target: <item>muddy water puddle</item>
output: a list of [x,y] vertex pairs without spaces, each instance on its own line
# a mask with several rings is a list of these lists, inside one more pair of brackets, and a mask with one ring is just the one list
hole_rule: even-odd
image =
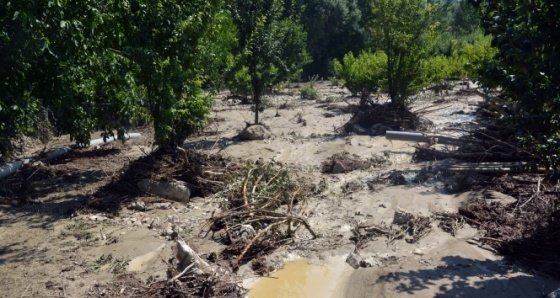
[[284,267],[268,277],[261,278],[246,286],[251,289],[248,294],[248,298],[270,298],[291,297],[295,298],[302,297],[316,298],[323,297],[343,297],[346,283],[353,269],[345,262],[343,258],[337,258],[328,261],[320,265],[311,263],[305,259],[300,259],[286,263]]

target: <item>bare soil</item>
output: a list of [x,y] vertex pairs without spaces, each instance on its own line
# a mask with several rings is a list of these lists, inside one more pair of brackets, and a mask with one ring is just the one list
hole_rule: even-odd
[[[535,222],[535,216],[554,213],[559,188],[549,183],[540,190],[545,196],[531,199],[537,180],[525,185],[518,183],[534,178],[502,178],[498,180],[476,174],[455,174],[445,170],[451,159],[414,161],[415,144],[388,141],[382,136],[355,133],[355,123],[369,130],[374,123],[393,129],[409,129],[453,135],[465,120],[465,115],[472,115],[481,99],[459,86],[447,96],[421,95],[412,108],[418,114],[391,114],[388,110],[370,108],[378,117],[363,117],[356,108],[359,98],[352,98],[347,90],[326,82],[317,82],[320,98],[314,101],[300,99],[298,88],[291,88],[265,98],[271,104],[262,114],[262,120],[275,136],[268,140],[243,142],[235,137],[253,118],[250,105],[242,105],[225,91],[216,98],[209,125],[201,134],[185,141],[186,153],[166,155],[153,150],[151,128],[137,128],[143,138],[91,148],[75,150],[57,160],[34,162],[12,176],[0,180],[0,272],[0,297],[165,297],[200,296],[233,297],[244,294],[241,285],[252,287],[260,281],[254,276],[269,274],[291,260],[302,258],[314,264],[328,264],[330,260],[355,254],[364,262],[355,270],[345,264],[344,278],[332,278],[339,283],[334,297],[466,296],[527,297],[551,292],[559,281],[542,274],[551,273],[551,265],[534,272],[526,266],[533,258],[526,253],[532,249],[526,236],[538,229],[551,229],[544,239],[553,247],[558,224],[546,220]],[[292,238],[268,238],[274,245],[253,247],[252,253],[241,262],[236,259],[247,245],[248,240],[236,235],[229,237],[222,227],[211,225],[231,200],[237,199],[228,188],[235,179],[246,174],[247,162],[267,163],[271,161],[288,170],[290,175],[305,182],[305,198],[279,207],[282,212],[297,210],[297,215],[305,219],[318,237],[314,238],[305,228],[297,229]],[[178,274],[172,263],[174,244],[171,228],[204,258],[218,268],[216,275],[187,276],[178,283],[168,283],[169,277]],[[158,180],[181,180],[189,184],[193,194],[190,203],[178,203],[139,191],[137,181],[147,178]],[[516,198],[513,204],[487,203],[485,193],[488,189],[503,193]],[[397,208],[413,216],[403,224],[392,224]],[[53,139],[48,146],[54,148],[71,143],[66,137]],[[526,219],[496,222],[496,218],[506,218],[516,211]],[[510,262],[502,254],[525,258],[525,263]],[[144,210],[126,208],[139,201],[148,207]],[[548,251],[546,262],[557,263],[557,256]],[[334,163],[339,163],[344,170],[333,174]],[[41,148],[34,146],[25,155],[36,154]],[[238,248],[227,242],[228,237],[236,241]],[[532,220],[534,225],[522,224]]]

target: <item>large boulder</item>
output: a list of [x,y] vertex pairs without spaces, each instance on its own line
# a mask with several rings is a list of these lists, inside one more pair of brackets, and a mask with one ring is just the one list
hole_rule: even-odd
[[266,128],[262,125],[252,125],[248,127],[247,127],[242,131],[239,133],[238,137],[242,140],[261,140],[268,139],[272,137],[272,133]]
[[139,189],[145,192],[151,193],[164,198],[183,203],[188,203],[191,195],[191,191],[185,182],[181,181],[174,180],[166,181],[156,181],[149,179],[143,179],[138,182]]

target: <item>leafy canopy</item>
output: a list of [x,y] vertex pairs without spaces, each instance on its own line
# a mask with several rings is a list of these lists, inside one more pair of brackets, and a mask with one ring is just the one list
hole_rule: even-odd
[[434,8],[422,0],[371,0],[372,18],[370,26],[373,37],[377,47],[385,52],[387,56],[387,70],[388,92],[393,104],[400,107],[405,107],[409,97],[419,91],[422,86],[421,62],[428,56],[430,49],[433,45],[429,33],[433,32],[433,27],[430,21],[430,16]]
[[310,61],[310,57],[306,50],[306,42],[307,36],[301,25],[296,22],[299,11],[297,6],[290,6],[291,1],[267,0],[238,0],[233,2],[231,6],[233,19],[237,27],[238,44],[237,71],[244,71],[245,66],[249,76],[253,101],[255,105],[255,124],[259,123],[259,112],[262,95],[283,80],[296,78],[301,73],[303,65]]

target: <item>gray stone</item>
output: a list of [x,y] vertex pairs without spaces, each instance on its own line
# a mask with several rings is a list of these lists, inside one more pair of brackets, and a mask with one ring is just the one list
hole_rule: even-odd
[[372,267],[374,266],[378,266],[379,264],[379,262],[373,257],[368,257],[366,258],[360,262],[360,266],[364,268]]
[[361,190],[365,187],[364,182],[358,179],[355,179],[348,182],[344,185],[343,190],[345,192],[356,192]]
[[335,162],[335,163],[332,168],[332,173],[334,174],[338,174],[346,172],[346,168],[339,162]]
[[362,262],[362,258],[358,255],[355,253],[350,253],[346,259],[346,262],[355,269],[361,268],[360,267],[360,263]]
[[272,133],[262,125],[253,125],[245,128],[244,130],[239,133],[238,137],[242,140],[261,140],[268,139],[272,137]]
[[127,207],[129,210],[144,211],[147,209],[146,206],[146,204],[142,201],[135,201],[128,205]]
[[150,179],[144,179],[138,182],[138,186],[142,191],[151,193],[157,195],[161,197],[180,202],[184,203],[188,203],[191,194],[191,190],[188,187],[185,182],[173,180],[169,181],[154,181]]
[[413,215],[410,213],[400,208],[396,208],[394,215],[393,221],[393,225],[394,224],[400,225],[408,223],[409,220],[413,218]]

